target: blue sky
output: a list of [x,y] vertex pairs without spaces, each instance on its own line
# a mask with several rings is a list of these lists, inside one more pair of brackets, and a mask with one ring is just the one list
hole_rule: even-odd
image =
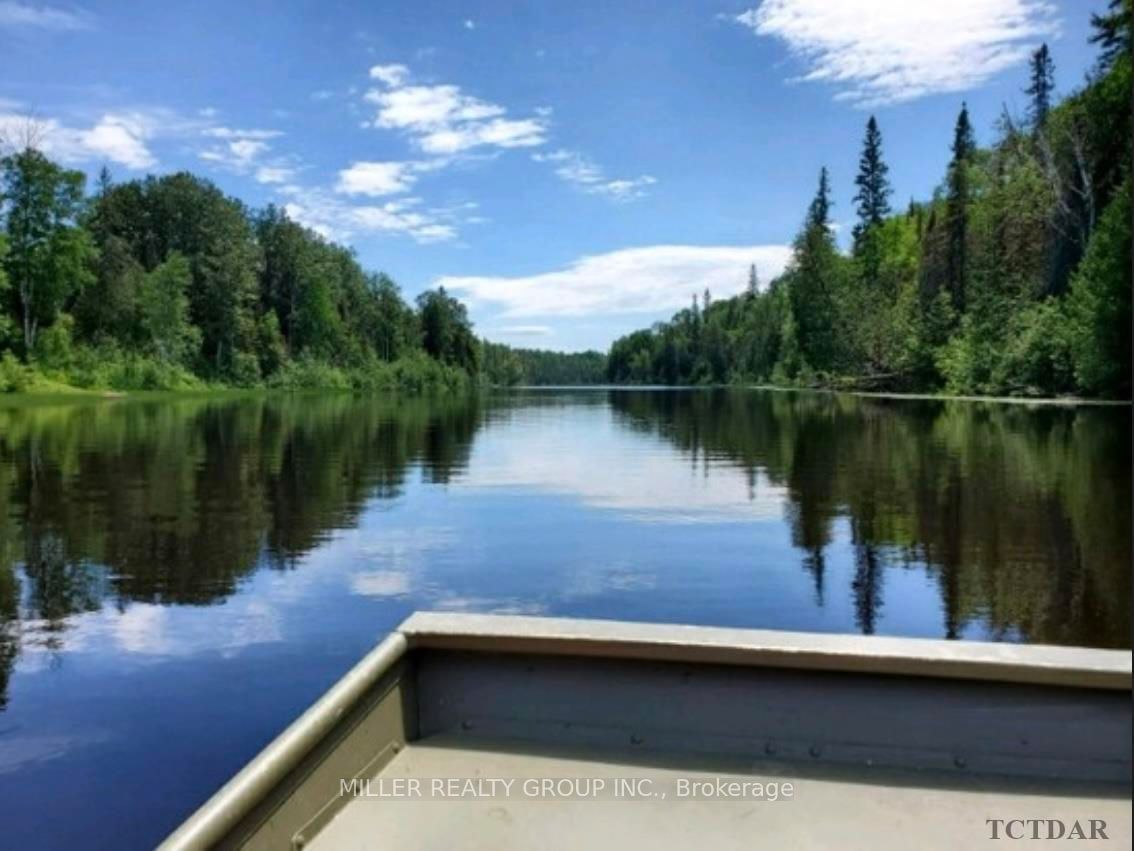
[[200,173],[252,206],[280,203],[298,220],[356,249],[363,265],[392,274],[410,297],[440,281],[468,303],[480,334],[505,343],[568,350],[607,346],[616,335],[666,317],[706,286],[722,296],[742,289],[751,262],[765,281],[782,268],[823,164],[833,175],[836,224],[851,224],[853,180],[865,120],[873,111],[881,125],[896,205],[928,196],[942,175],[956,113],[966,99],[982,142],[989,139],[1002,105],[1023,112],[1026,52],[1046,40],[1053,50],[1060,93],[1077,86],[1094,60],[1087,21],[1105,3],[1037,0],[770,0],[500,4],[492,2],[133,2],[44,3],[0,0],[0,133],[34,115],[49,154],[94,173],[105,162],[118,180],[185,169]]

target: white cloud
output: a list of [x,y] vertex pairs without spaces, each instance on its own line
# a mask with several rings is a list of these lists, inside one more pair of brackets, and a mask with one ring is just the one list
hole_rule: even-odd
[[616,201],[627,201],[644,196],[646,188],[658,182],[653,176],[645,175],[633,178],[608,179],[601,167],[581,153],[563,149],[546,154],[534,154],[533,159],[538,162],[551,163],[555,165],[555,173],[560,179],[573,184],[589,194],[601,195]]
[[0,139],[9,139],[10,143],[19,144],[29,132],[33,136],[38,147],[46,154],[68,163],[91,162],[110,162],[136,170],[152,168],[158,162],[145,143],[154,135],[156,128],[154,117],[138,112],[104,114],[93,126],[85,128],[64,125],[57,119],[36,119],[13,113],[0,113]]
[[825,82],[839,87],[837,98],[865,106],[902,102],[935,93],[956,92],[973,88],[1004,69],[1021,62],[1040,39],[1059,33],[1055,6],[1046,0],[950,0],[942,3],[901,0],[767,0],[733,19],[759,35],[778,37],[810,68],[800,79]]
[[89,29],[92,24],[90,17],[84,13],[43,5],[34,5],[16,2],[0,2],[0,27],[38,29],[60,31],[71,31]]
[[359,194],[371,196],[378,196],[402,193],[412,188],[417,178],[418,164],[413,162],[371,162],[362,161],[353,163],[349,168],[340,171],[336,191],[345,194]]
[[81,134],[81,143],[90,154],[137,170],[154,167],[157,161],[145,144],[145,140],[151,135],[151,129],[145,120],[136,115],[106,115],[93,127]]
[[[696,464],[678,453],[641,452],[644,436],[624,426],[612,410],[595,406],[576,411],[569,420],[553,408],[528,408],[523,423],[501,423],[477,436],[477,450],[464,474],[450,484],[455,490],[517,489],[525,493],[533,490],[570,495],[591,507],[618,513],[637,522],[679,524],[745,522],[782,517],[787,498],[783,487],[773,484],[762,471],[750,479],[744,470],[727,463]],[[649,581],[647,576],[622,569],[619,581],[625,590]],[[627,474],[625,458],[634,457],[632,474]],[[587,464],[580,464],[580,454],[585,452]]]
[[504,107],[463,93],[459,86],[449,84],[429,85],[406,85],[410,72],[404,65],[381,65],[372,67],[369,75],[383,85],[365,92],[364,99],[377,107],[377,112],[371,126],[405,132],[424,152],[436,155],[453,155],[476,147],[516,148],[542,145],[546,140],[547,123],[545,114],[530,118],[509,118]]
[[405,65],[399,64],[390,64],[386,65],[376,65],[370,68],[369,75],[372,79],[376,79],[388,86],[393,87],[399,86],[405,81],[409,74],[409,70]]
[[327,192],[316,188],[293,187],[282,187],[280,191],[296,199],[285,204],[284,208],[289,217],[329,239],[344,242],[358,234],[407,236],[422,244],[450,241],[457,236],[457,226],[462,222],[461,211],[447,208],[423,208],[418,198],[406,198],[379,204],[350,204]]
[[618,250],[604,254],[583,257],[565,269],[524,277],[444,276],[436,282],[475,301],[502,306],[505,317],[646,313],[677,309],[687,305],[692,295],[708,287],[719,296],[733,295],[745,289],[749,264],[756,264],[760,279],[767,282],[783,271],[791,255],[789,245],[737,246],[698,246],[662,245]]
[[464,28],[468,30],[473,30],[477,27],[474,21],[470,19],[466,19],[463,23]]
[[282,183],[290,180],[294,173],[286,159],[278,158],[265,162],[265,156],[271,149],[269,141],[284,135],[281,131],[269,129],[242,129],[223,126],[209,126],[200,131],[201,136],[219,141],[219,143],[198,152],[199,158],[238,174],[252,173],[257,181],[263,183]]
[[223,126],[209,127],[202,131],[202,135],[213,138],[221,139],[250,140],[267,140],[283,136],[283,131],[268,129],[236,129]]

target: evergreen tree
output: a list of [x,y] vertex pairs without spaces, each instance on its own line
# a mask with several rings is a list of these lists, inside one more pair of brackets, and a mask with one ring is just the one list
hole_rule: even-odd
[[966,105],[962,103],[962,108],[956,123],[952,151],[953,156],[948,169],[946,207],[947,229],[947,285],[951,294],[954,306],[959,311],[964,311],[966,294],[968,225],[970,194],[969,169],[976,145]]
[[1051,106],[1051,98],[1054,87],[1054,65],[1047,44],[1043,43],[1030,57],[1030,83],[1025,92],[1030,97],[1030,107],[1029,118],[1033,127],[1038,130],[1045,125]]
[[841,282],[841,261],[828,223],[831,204],[828,174],[825,166],[821,170],[817,192],[810,205],[803,229],[795,241],[792,268],[789,274],[789,292],[793,315],[797,324],[798,342],[805,360],[814,369],[827,371],[835,368],[839,347],[836,323],[837,297]]
[[1100,45],[1101,50],[1098,62],[1101,71],[1105,73],[1114,63],[1119,56],[1125,55],[1130,56],[1132,49],[1132,30],[1134,30],[1134,4],[1129,0],[1109,0],[1107,12],[1103,14],[1091,14],[1091,25],[1094,31],[1090,39],[1091,43]]
[[871,116],[868,120],[858,172],[855,181],[858,191],[854,199],[859,220],[854,231],[856,245],[868,229],[879,225],[890,212],[889,198],[891,189],[887,176],[889,168],[882,159],[881,136],[875,117]]
[[815,226],[825,229],[829,228],[829,216],[831,207],[829,177],[827,169],[824,165],[820,172],[818,189],[808,209],[805,227],[809,228]]
[[864,280],[869,284],[877,280],[880,264],[879,247],[877,243],[877,229],[890,212],[889,198],[891,190],[887,176],[888,168],[882,158],[881,137],[875,117],[871,116],[868,120],[858,172],[855,181],[858,191],[854,199],[859,220],[853,231],[855,255],[861,260]]
[[755,264],[751,264],[749,272],[747,288],[747,295],[750,300],[755,298],[758,293],[758,279],[757,270]]

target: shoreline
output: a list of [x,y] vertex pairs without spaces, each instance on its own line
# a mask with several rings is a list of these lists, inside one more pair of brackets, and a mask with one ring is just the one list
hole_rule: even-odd
[[[1006,404],[1014,405],[1070,408],[1077,407],[1129,407],[1134,403],[1130,400],[1097,399],[1081,397],[1040,397],[964,395],[842,390],[830,388],[798,387],[764,384],[678,385],[592,384],[588,385],[490,385],[480,388],[481,392],[518,390],[539,392],[570,391],[608,391],[676,392],[726,390],[749,390],[784,393],[806,393],[901,401],[929,401]],[[331,393],[371,396],[370,392],[337,387],[285,388],[256,387],[252,388],[208,387],[177,390],[91,390],[54,383],[51,387],[25,392],[0,394],[0,407],[14,406],[32,403],[104,402],[169,398],[312,394]],[[400,394],[408,392],[393,388],[376,392],[384,394]]]
[[756,384],[678,385],[595,384],[591,385],[532,385],[492,386],[492,390],[554,391],[558,390],[625,391],[667,391],[752,390],[787,393],[810,393],[908,401],[948,401],[1062,407],[1093,406],[1102,407],[1122,407],[1134,404],[1131,400],[1096,399],[1087,397],[1052,397],[992,396],[843,390],[827,388]]

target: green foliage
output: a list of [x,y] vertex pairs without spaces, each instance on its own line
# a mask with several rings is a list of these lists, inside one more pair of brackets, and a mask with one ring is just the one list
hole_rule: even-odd
[[0,355],[0,393],[20,393],[28,391],[35,385],[35,376],[33,371],[19,360],[10,350]]
[[521,349],[483,341],[481,355],[481,370],[483,379],[490,385],[499,386],[532,385],[585,385],[602,383],[606,380],[607,364],[606,356],[596,351],[568,353],[534,349]]
[[1132,144],[1131,111],[1130,2],[1117,0],[1093,22],[1104,56],[1085,86],[1053,104],[1054,62],[1042,47],[1031,60],[1031,121],[1023,128],[1006,113],[999,122],[999,137],[991,148],[978,149],[967,106],[957,116],[948,171],[933,198],[898,215],[888,214],[888,187],[877,122],[868,122],[856,183],[857,224],[851,258],[839,252],[829,228],[830,186],[825,167],[786,271],[762,292],[750,284],[740,296],[677,312],[670,321],[616,339],[608,356],[607,375],[612,382],[682,384],[752,382],[862,389],[1032,396],[1073,394],[1131,398],[1131,262],[1129,153]]
[[448,294],[442,286],[436,290],[422,293],[418,298],[423,347],[426,353],[443,363],[459,367],[474,375],[479,371],[479,347],[464,305]]
[[71,297],[90,280],[95,251],[89,233],[76,225],[83,201],[84,176],[81,172],[63,169],[31,147],[0,159],[0,194],[7,244],[4,266],[14,297],[16,312],[22,331],[22,347],[26,356],[33,351],[39,329],[52,323]]
[[1072,281],[1068,305],[1075,375],[1081,387],[1088,393],[1130,399],[1131,321],[1131,180],[1129,176],[1101,217],[1100,223],[1089,244],[1086,255]]
[[3,229],[0,233],[0,350],[16,351],[35,361],[29,370],[5,366],[4,388],[26,387],[41,379],[96,390],[189,389],[218,383],[241,387],[452,390],[469,388],[479,368],[480,348],[463,304],[442,291],[422,295],[420,316],[403,300],[396,284],[385,275],[365,273],[351,251],[328,242],[272,207],[255,215],[207,181],[184,173],[115,185],[104,172],[84,213],[81,174],[60,169],[36,151],[28,150],[3,160]]
[[143,337],[145,349],[164,364],[187,364],[199,349],[201,338],[199,330],[190,323],[189,302],[186,294],[191,282],[191,273],[188,261],[179,252],[173,252],[163,263],[144,276],[139,297],[139,324]]

